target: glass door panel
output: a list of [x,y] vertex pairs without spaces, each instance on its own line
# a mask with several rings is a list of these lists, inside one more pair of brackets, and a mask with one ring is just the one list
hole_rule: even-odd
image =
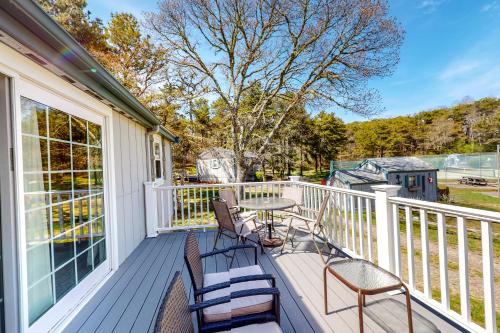
[[88,120],[66,113],[25,97],[21,97],[21,116],[23,163],[25,228],[26,234],[28,309],[29,324],[32,324],[96,269],[107,258],[105,220],[102,138],[102,126]]

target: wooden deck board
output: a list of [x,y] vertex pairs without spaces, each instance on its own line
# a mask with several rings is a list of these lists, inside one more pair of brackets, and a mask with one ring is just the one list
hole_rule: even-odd
[[[87,304],[83,308],[66,328],[64,332],[153,332],[158,310],[171,278],[176,271],[181,271],[190,301],[193,302],[189,273],[183,260],[185,232],[159,235],[157,238],[144,240],[139,246]],[[320,332],[358,332],[357,295],[330,276],[328,281],[329,303],[329,314],[325,316],[323,312],[323,293],[322,262],[317,253],[301,252],[280,254],[279,249],[267,250],[265,255],[258,254],[258,262],[266,273],[273,274],[276,278],[276,283],[281,293],[281,326],[285,333]],[[384,294],[367,298],[367,306],[364,310],[365,332],[407,332],[404,295],[389,296]],[[412,301],[414,332],[458,332],[458,329],[420,304]],[[203,259],[206,272],[217,272],[227,270],[231,260],[221,255]],[[196,232],[201,252],[209,252],[214,248],[215,232]],[[253,249],[236,251],[233,267],[251,265],[254,261]],[[218,241],[217,248],[230,246],[232,241],[224,237]]]

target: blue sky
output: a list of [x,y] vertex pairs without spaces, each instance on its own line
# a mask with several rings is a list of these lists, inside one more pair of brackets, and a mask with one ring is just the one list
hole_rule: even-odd
[[[389,77],[370,81],[369,86],[377,89],[380,93],[385,111],[377,117],[388,117],[415,113],[419,111],[456,104],[466,96],[476,99],[488,96],[500,97],[500,0],[389,0],[391,15],[395,16],[405,29],[406,34],[400,55],[400,62],[393,75]],[[112,12],[121,11],[130,12],[140,18],[144,11],[155,10],[157,0],[88,0],[88,8],[93,14],[106,22]],[[339,116],[346,121],[360,120],[365,119],[351,113],[336,111]]]

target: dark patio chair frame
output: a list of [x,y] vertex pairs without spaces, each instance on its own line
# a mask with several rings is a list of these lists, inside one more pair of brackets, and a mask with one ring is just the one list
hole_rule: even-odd
[[[252,242],[260,247],[262,253],[264,253],[264,250],[260,235],[258,226],[255,223],[255,228],[252,234],[257,234],[257,241],[255,241],[250,238],[239,235],[238,231],[233,219],[234,214],[232,214],[225,200],[221,198],[214,198],[210,200],[210,202],[213,210],[218,224],[218,231],[215,240],[213,250],[217,250],[217,244],[218,240],[223,236],[229,237],[232,240],[236,240],[236,246],[238,246],[240,240],[244,243],[248,241]],[[234,253],[231,259],[231,266],[234,259]],[[248,219],[253,219],[253,217],[249,217]]]
[[[176,271],[165,295],[156,320],[154,333],[166,333],[161,329],[168,324],[169,328],[168,333],[179,332],[195,332],[190,312],[196,312],[198,318],[203,309],[222,304],[228,303],[233,299],[244,297],[259,295],[273,295],[273,313],[268,316],[267,321],[260,317],[258,322],[276,321],[279,326],[280,320],[280,294],[278,288],[263,288],[251,290],[245,290],[232,293],[228,296],[197,303],[189,306],[184,285],[182,281],[181,273]],[[198,322],[198,332],[206,333],[230,330],[232,328],[244,326],[256,323],[250,316],[243,316],[220,322],[212,323]]]
[[[209,292],[215,291],[220,289],[229,288],[232,283],[236,283],[263,280],[269,280],[273,289],[277,286],[273,275],[269,274],[242,276],[237,278],[232,278],[227,282],[220,283],[206,287],[203,286],[204,269],[203,268],[202,259],[215,255],[243,249],[254,249],[254,264],[258,265],[257,256],[257,246],[250,244],[243,244],[213,251],[208,253],[200,254],[198,243],[193,231],[190,231],[186,238],[184,253],[184,258],[190,277],[192,284],[195,302],[198,303],[203,302],[203,295]],[[276,320],[279,324],[279,305],[277,309],[274,299],[273,308],[271,311],[244,316],[232,318],[233,325],[243,326],[252,323],[258,323]],[[215,324],[204,323],[203,318],[203,314],[201,311],[197,313],[197,319],[199,327],[203,326],[210,327]],[[251,290],[244,290],[249,292],[248,296],[260,294],[250,294],[258,288]],[[232,294],[240,295],[240,292],[237,292]],[[270,289],[268,288],[260,288],[263,289]]]

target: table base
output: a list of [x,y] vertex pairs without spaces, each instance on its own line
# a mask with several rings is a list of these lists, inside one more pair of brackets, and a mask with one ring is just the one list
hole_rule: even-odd
[[273,238],[265,238],[262,242],[263,246],[268,247],[277,247],[282,246],[283,242],[284,241],[280,238],[276,237],[271,237]]

